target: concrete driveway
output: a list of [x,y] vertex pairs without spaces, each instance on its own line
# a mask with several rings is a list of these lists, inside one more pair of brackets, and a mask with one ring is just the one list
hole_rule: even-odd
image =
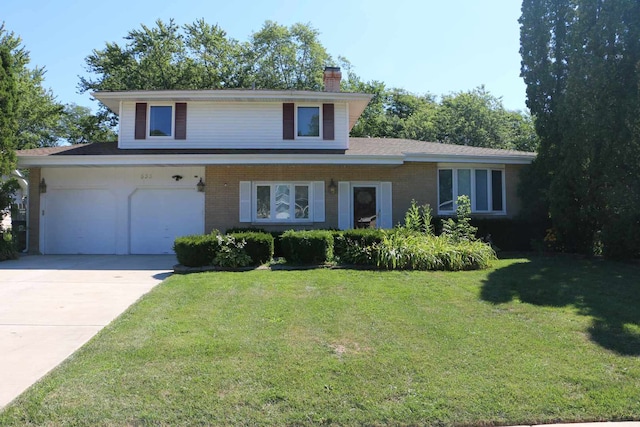
[[49,255],[45,256],[25,256],[18,260],[0,262],[0,408],[4,407],[26,389],[69,356],[153,287],[169,276],[176,261],[173,255],[132,256],[90,255]]

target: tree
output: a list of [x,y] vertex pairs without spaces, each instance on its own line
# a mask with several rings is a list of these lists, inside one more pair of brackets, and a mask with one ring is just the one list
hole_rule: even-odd
[[88,107],[80,106],[74,104],[70,104],[65,106],[64,112],[61,123],[61,135],[69,144],[78,144],[96,142],[113,142],[117,141],[117,133],[110,124],[104,112],[100,112],[95,116]]
[[492,148],[515,149],[526,151],[535,151],[537,139],[529,117],[516,112],[508,111],[502,106],[502,101],[489,93],[484,87],[481,86],[473,90],[444,96],[435,118],[436,139],[441,142],[453,144]]
[[640,236],[640,121],[640,3],[636,0],[599,1],[591,0],[524,0],[521,19],[521,35],[522,75],[527,85],[527,104],[535,118],[536,129],[541,141],[538,156],[522,190],[530,195],[524,202],[546,207],[562,241],[567,249],[591,254],[601,231],[605,253],[615,257],[640,255],[640,243],[630,244],[628,236]]
[[17,101],[15,105],[15,117],[18,124],[15,148],[22,149],[56,145],[60,137],[59,128],[63,107],[55,98],[51,91],[43,87],[45,70],[39,66],[31,70],[28,66],[30,61],[29,53],[22,45],[21,39],[12,32],[7,32],[3,23],[0,27],[0,44],[10,51],[13,58],[13,66],[16,84]]
[[[15,60],[8,46],[0,45],[0,176],[9,174],[14,169],[16,161],[15,151],[14,150],[16,145],[18,124],[16,115],[18,96],[18,89],[17,80],[15,74]],[[5,206],[0,206],[1,210]]]
[[254,65],[251,69],[251,79],[258,88],[308,90],[321,90],[323,85],[323,68],[332,63],[330,55],[318,40],[319,32],[309,24],[297,23],[288,28],[271,21],[266,21],[261,30],[252,35],[248,47],[250,62]]

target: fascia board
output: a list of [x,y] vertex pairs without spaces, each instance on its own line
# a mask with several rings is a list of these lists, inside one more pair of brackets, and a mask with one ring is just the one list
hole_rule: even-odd
[[159,165],[235,165],[280,164],[324,164],[347,165],[401,165],[403,161],[403,156],[363,156],[325,155],[315,155],[311,157],[297,154],[285,155],[204,155],[168,155],[128,156],[124,155],[112,156],[62,156],[28,157],[19,158],[18,165],[22,168],[34,167],[107,166],[136,166]]
[[504,164],[531,164],[535,157],[536,156],[488,156],[466,155],[433,154],[411,153],[405,153],[405,161],[410,162],[429,162],[452,163],[468,163],[491,164],[499,163]]

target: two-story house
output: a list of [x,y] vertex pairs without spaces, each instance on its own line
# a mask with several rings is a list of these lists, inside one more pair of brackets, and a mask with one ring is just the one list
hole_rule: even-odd
[[272,230],[315,228],[391,227],[401,220],[412,199],[432,206],[436,215],[453,214],[457,195],[470,195],[474,214],[489,216],[513,216],[519,209],[516,188],[520,169],[534,160],[532,153],[480,148],[399,139],[349,138],[349,133],[372,97],[366,94],[340,92],[340,69],[326,68],[324,92],[277,90],[198,90],[97,92],[92,95],[120,117],[118,143],[99,143],[18,151],[19,167],[29,169],[29,251],[47,254],[143,254],[170,253],[176,236],[251,226]]

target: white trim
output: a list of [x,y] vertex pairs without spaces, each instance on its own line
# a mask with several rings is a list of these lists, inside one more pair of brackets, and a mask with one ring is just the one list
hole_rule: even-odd
[[30,167],[59,166],[133,166],[156,165],[194,165],[269,164],[322,164],[345,165],[403,165],[403,156],[390,156],[356,155],[352,156],[337,154],[176,154],[172,155],[164,154],[147,154],[145,155],[89,155],[73,156],[69,155],[33,156],[19,157],[19,167],[23,168]]
[[[257,224],[302,224],[315,222],[315,208],[317,204],[315,199],[314,192],[315,187],[314,182],[288,181],[253,181],[251,184],[251,222]],[[276,202],[276,194],[275,187],[280,186],[289,186],[289,201],[290,205],[289,210],[290,218],[278,218],[275,216]],[[257,188],[260,186],[268,186],[270,189],[270,218],[257,218]],[[308,193],[307,207],[308,211],[306,218],[295,218],[295,186],[303,187],[307,187]]]
[[[381,191],[380,192],[381,182],[377,181],[351,181],[349,190],[350,206],[350,210],[349,214],[350,220],[350,228],[355,228],[354,221],[354,191],[353,193],[355,187],[364,187],[375,188],[376,208],[376,217],[380,214],[381,205],[380,201],[380,197]],[[378,222],[376,218],[376,227],[378,227]]]
[[[436,171],[437,183],[437,192],[436,196],[437,204],[437,214],[448,216],[455,214],[456,210],[456,203],[458,195],[458,170],[470,170],[470,188],[471,214],[491,216],[503,216],[507,214],[506,187],[506,171],[504,165],[493,165],[496,167],[491,167],[487,165],[477,165],[473,167],[465,165],[457,165],[453,164],[441,165],[439,164]],[[440,170],[452,170],[452,196],[453,210],[444,210],[440,209]],[[487,170],[487,202],[488,210],[476,210],[477,201],[475,180],[476,176],[475,170]],[[501,172],[502,182],[502,210],[497,211],[492,209],[493,197],[493,181],[492,172],[497,171]]]
[[[301,104],[294,104],[294,139],[301,141],[314,141],[323,140],[323,121],[322,104],[311,104],[303,103]],[[298,112],[299,108],[318,108],[318,136],[310,136],[298,135],[298,127],[299,123]]]
[[[174,140],[175,130],[175,103],[158,103],[151,103],[147,104],[146,137],[148,140],[153,141]],[[153,107],[171,107],[171,122],[170,120],[171,133],[168,135],[151,135],[151,111]]]

